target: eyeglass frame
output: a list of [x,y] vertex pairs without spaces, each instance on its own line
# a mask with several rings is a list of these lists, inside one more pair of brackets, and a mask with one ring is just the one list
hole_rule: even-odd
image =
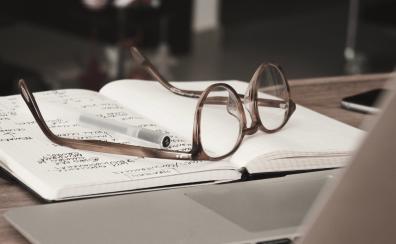
[[[209,86],[203,91],[193,91],[178,89],[165,80],[148,59],[143,56],[134,46],[130,49],[135,49],[142,55],[136,60],[145,67],[166,88],[175,94],[194,98],[199,97],[195,112],[193,128],[192,147],[189,152],[154,148],[110,142],[98,140],[84,140],[61,137],[56,135],[50,130],[43,117],[35,99],[32,93],[23,79],[19,80],[18,85],[22,97],[29,109],[38,125],[47,138],[56,144],[75,149],[129,156],[145,157],[166,159],[183,160],[204,160],[215,161],[223,159],[234,153],[240,145],[245,135],[252,135],[260,129],[268,133],[272,133],[281,129],[287,122],[297,107],[290,96],[290,88],[282,70],[277,66],[270,64],[261,64],[254,74],[248,86],[246,95],[243,98],[243,102],[248,104],[247,108],[252,119],[251,127],[247,128],[247,122],[243,104],[241,100],[242,95],[237,93],[234,88],[225,83],[216,83]],[[216,157],[209,156],[202,146],[201,137],[201,117],[203,105],[207,102],[218,104],[225,104],[230,98],[234,100],[239,117],[239,135],[234,148],[227,153],[223,155]],[[282,124],[278,127],[272,130],[265,128],[259,117],[258,110],[258,103],[266,103],[271,106],[279,107],[281,104],[279,100],[257,98],[257,78],[264,70],[269,65],[271,65],[277,68],[285,82],[288,93],[287,110]],[[224,89],[230,94],[225,102],[225,97],[212,97],[212,101],[207,99],[209,93],[217,89]]]
[[[243,103],[248,103],[247,108],[251,116],[252,122],[251,127],[247,129],[246,135],[250,135],[256,133],[260,129],[267,133],[273,133],[282,129],[296,109],[296,104],[291,98],[290,86],[281,66],[270,63],[262,63],[256,70],[251,79],[248,87],[246,91],[249,94],[239,94],[235,92],[239,98],[244,100]],[[279,107],[283,102],[279,100],[261,98],[257,98],[258,93],[256,84],[259,76],[269,65],[278,71],[285,83],[287,94],[287,103],[288,111],[282,123],[274,129],[269,129],[264,126],[260,119],[258,112],[258,107],[259,103],[271,107]],[[181,96],[193,98],[199,98],[206,91],[189,90],[181,89],[174,86],[165,79],[147,57],[141,53],[137,47],[134,46],[130,47],[130,52],[135,61],[137,61],[139,65],[143,66],[152,76],[154,78],[160,82],[160,84],[173,93]]]

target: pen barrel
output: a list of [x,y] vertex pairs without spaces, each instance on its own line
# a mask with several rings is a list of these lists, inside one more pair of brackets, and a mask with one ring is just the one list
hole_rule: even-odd
[[102,119],[90,114],[83,114],[79,116],[79,121],[83,123],[93,125],[97,127],[114,131],[123,134],[127,135],[149,142],[159,145],[163,148],[169,147],[171,140],[168,134],[158,131],[145,128],[141,128],[136,126],[129,125],[119,121]]
[[82,114],[79,118],[79,121],[86,124],[93,125],[97,127],[106,129],[114,131],[120,133],[125,134],[129,133],[131,135],[136,137],[135,134],[139,129],[137,128],[133,128],[133,132],[129,132],[129,127],[123,123],[114,120],[110,121],[105,119],[99,118],[95,116],[86,114]]
[[154,143],[159,145],[164,148],[168,147],[170,143],[170,137],[165,133],[164,133],[157,131],[144,128],[140,128],[142,129],[139,129],[136,135],[137,138]]

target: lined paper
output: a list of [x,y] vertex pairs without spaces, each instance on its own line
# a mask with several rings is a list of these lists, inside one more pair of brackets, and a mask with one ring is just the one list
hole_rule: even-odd
[[[364,135],[362,131],[301,106],[297,105],[296,110],[287,124],[279,132],[268,134],[261,131],[251,136],[246,136],[240,147],[228,160],[238,167],[254,168],[256,173],[261,168],[265,173],[272,169],[285,171],[299,169],[338,167],[345,165],[347,157],[355,150]],[[133,108],[137,112],[154,121],[183,138],[191,138],[193,127],[195,111],[198,99],[176,95],[165,88],[158,82],[154,82],[139,80],[120,80],[108,84],[102,88],[100,92],[108,96],[114,96],[117,101],[127,107]],[[222,137],[216,137],[208,141],[208,146],[213,151],[221,151],[230,139],[226,131],[231,129],[217,113],[211,120],[212,124],[221,123],[224,132]],[[203,81],[199,82],[174,82],[173,84],[181,89],[203,90],[214,82]],[[215,81],[230,84],[240,95],[245,93],[248,83],[237,81]],[[272,161],[283,162],[278,168],[268,168],[254,165]],[[296,157],[303,158],[316,164],[303,164],[303,160],[299,160],[300,167],[296,167]],[[221,125],[213,125],[217,128]],[[335,159],[332,163],[331,158]],[[209,137],[212,135],[204,135]]]
[[[167,185],[174,184],[170,176],[215,170],[234,171],[235,167],[229,164],[198,161],[165,160],[134,157],[92,152],[72,149],[55,144],[48,140],[39,128],[30,112],[20,96],[15,96],[0,97],[0,160],[6,163],[9,169],[27,185],[48,199],[62,198],[80,194],[95,194],[103,192],[129,190],[139,187],[153,186],[153,183],[148,183],[150,179],[161,178],[160,185]],[[42,113],[50,129],[56,134],[63,137],[78,139],[93,139],[126,144],[146,146],[154,146],[149,143],[111,131],[79,124],[78,120],[79,114],[86,112],[105,119],[117,120],[132,125],[162,131],[166,131],[149,120],[108,98],[95,92],[84,90],[71,89],[36,93],[35,96]],[[182,150],[189,150],[191,144],[175,136],[172,136],[171,149]],[[235,179],[240,173],[216,174],[212,180]],[[186,177],[182,179],[179,176],[179,181],[187,181],[196,180],[197,177]]]

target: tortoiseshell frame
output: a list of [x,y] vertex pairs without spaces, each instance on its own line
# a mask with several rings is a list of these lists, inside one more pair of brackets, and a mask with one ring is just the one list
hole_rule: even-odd
[[[191,91],[179,89],[173,86],[163,78],[147,58],[145,58],[136,48],[131,48],[131,52],[138,61],[147,68],[152,75],[158,79],[160,83],[175,94],[190,97],[199,98],[196,108],[193,127],[192,148],[190,152],[168,150],[116,143],[97,140],[83,140],[60,137],[54,134],[47,125],[42,115],[34,97],[23,79],[19,80],[20,93],[40,128],[47,138],[56,144],[76,149],[92,151],[104,153],[117,154],[142,157],[183,160],[220,160],[227,157],[235,152],[241,143],[245,135],[250,135],[254,133],[259,129],[269,133],[277,131],[283,127],[291,116],[295,109],[295,104],[290,98],[290,92],[289,85],[286,83],[288,94],[287,108],[286,115],[283,122],[278,128],[271,130],[266,129],[261,122],[258,113],[258,104],[265,106],[278,107],[286,104],[282,101],[267,99],[257,99],[257,78],[264,70],[268,64],[260,65],[251,79],[247,92],[245,96],[238,94],[230,85],[223,83],[217,83],[210,86],[203,91]],[[204,150],[201,143],[201,115],[202,109],[205,103],[216,104],[225,104],[229,112],[238,117],[240,125],[240,132],[236,143],[233,149],[229,152],[223,155],[216,157],[209,156]],[[208,97],[209,93],[218,89],[222,89],[228,91],[229,97]],[[244,110],[243,103],[245,103],[252,118],[252,123],[248,129]],[[229,107],[229,99],[232,99],[236,107]],[[279,71],[283,77],[283,72],[279,69]],[[243,96],[243,102],[240,100]]]
[[[243,134],[252,135],[259,129],[267,133],[273,133],[280,130],[287,122],[296,109],[296,105],[291,98],[290,87],[283,71],[281,67],[270,63],[265,64],[261,64],[256,70],[249,83],[246,94],[236,94],[242,100],[251,116],[252,122],[250,127],[244,129]],[[274,100],[270,99],[257,98],[258,94],[258,78],[264,70],[269,67],[272,67],[278,71],[285,83],[287,91],[287,101]],[[166,88],[175,94],[187,97],[198,98],[204,93],[204,91],[186,90],[178,88],[169,83],[159,72],[155,67],[136,47],[132,46],[130,50],[132,57],[141,65],[146,68],[148,72]],[[260,106],[275,107],[279,107],[283,105],[287,105],[287,110],[283,121],[280,126],[274,129],[269,129],[265,127],[260,119],[258,108],[259,104]],[[223,98],[214,98],[213,103],[224,103]]]

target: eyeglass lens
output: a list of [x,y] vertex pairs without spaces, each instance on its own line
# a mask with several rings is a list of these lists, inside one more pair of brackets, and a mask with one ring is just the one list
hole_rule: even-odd
[[[200,137],[202,146],[207,155],[211,157],[218,157],[223,156],[232,151],[238,142],[241,132],[242,121],[240,112],[238,109],[238,98],[233,94],[223,87],[219,86],[209,92],[209,93],[203,104],[200,121],[201,131]],[[223,102],[213,102],[218,98],[222,98]]]
[[287,116],[289,96],[285,79],[278,67],[274,65],[266,65],[257,78],[257,87],[258,93],[257,95],[258,99],[269,99],[281,101],[279,106],[267,106],[267,105],[258,103],[258,111],[259,117],[264,127],[269,130],[274,130],[280,127]]

